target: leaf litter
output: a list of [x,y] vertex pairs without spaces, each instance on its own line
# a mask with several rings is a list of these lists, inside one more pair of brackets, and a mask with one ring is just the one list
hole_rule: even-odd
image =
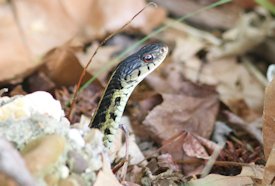
[[[164,0],[156,0],[161,6],[157,8],[148,8],[133,20],[120,35],[115,36],[101,47],[87,71],[84,81],[85,82],[110,63],[121,52],[162,24],[171,26],[153,38],[169,44],[170,53],[164,63],[141,83],[129,100],[122,123],[127,126],[126,132],[120,131],[113,149],[106,160],[106,150],[98,151],[101,156],[95,157],[99,162],[95,164],[101,169],[91,169],[88,164],[77,170],[85,170],[86,173],[78,174],[66,164],[62,165],[55,177],[47,176],[38,178],[48,184],[65,185],[71,184],[84,185],[88,182],[97,185],[176,185],[182,183],[189,185],[230,185],[234,184],[249,185],[272,185],[274,181],[273,158],[274,141],[273,132],[273,114],[274,80],[268,84],[264,74],[274,51],[274,24],[274,18],[264,9],[246,1],[235,1],[218,8],[211,9],[198,16],[191,17],[190,22],[193,26],[174,21],[175,16],[181,15],[213,2],[209,0],[203,1],[187,1],[183,8],[181,2],[171,1],[169,6]],[[0,76],[0,83],[11,89],[6,95],[20,95],[42,90],[52,93],[61,104],[65,112],[68,113],[75,84],[93,52],[103,38],[119,29],[137,12],[147,4],[144,0],[119,2],[92,0],[66,2],[43,1],[39,3],[29,0],[22,2],[4,2],[0,4],[0,24],[4,25],[0,33],[0,49],[0,66],[3,72]],[[90,147],[94,142],[90,140],[100,136],[87,129],[89,119],[94,113],[115,64],[112,64],[109,69],[104,71],[96,80],[80,93],[73,109],[73,116],[70,122],[75,143],[82,144],[82,148],[76,147],[78,154],[74,161],[95,160],[88,156]],[[65,141],[61,149],[54,147],[56,152],[66,152],[63,147],[68,141],[66,135],[56,134],[57,138]],[[11,174],[8,170],[0,176],[0,183],[6,184],[5,176]],[[214,142],[217,137],[215,131],[219,131],[219,139],[223,139],[223,146]],[[33,152],[41,153],[44,144],[39,144]],[[265,52],[256,49],[267,43]],[[49,138],[53,135],[43,135],[37,141]],[[202,173],[206,169],[211,171],[204,178]],[[223,123],[227,127],[217,128],[219,123]],[[88,171],[92,171],[91,176],[85,178]],[[67,162],[63,158],[60,154],[60,161]],[[24,159],[23,152],[18,151]]]

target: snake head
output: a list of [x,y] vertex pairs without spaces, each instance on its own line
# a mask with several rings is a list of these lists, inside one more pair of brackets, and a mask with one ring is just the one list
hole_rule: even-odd
[[123,79],[129,85],[131,84],[128,82],[138,82],[142,81],[145,77],[160,65],[164,60],[168,52],[168,47],[166,44],[159,42],[153,42],[155,43],[150,43],[146,45],[141,48],[135,53],[132,55],[128,57],[120,63],[116,71],[120,74],[120,79]]
[[143,63],[147,64],[151,63],[155,63],[162,62],[166,56],[168,52],[168,46],[163,43],[159,42],[156,42],[146,45],[139,50],[136,54],[139,54],[141,59]]
[[104,134],[103,141],[106,146],[110,147],[112,142],[114,139],[120,123],[119,123],[124,109],[128,99],[132,92],[139,82],[143,80],[146,76],[161,64],[164,60],[168,52],[168,48],[165,44],[158,42],[148,44],[143,47],[135,53],[125,59],[118,65],[113,74],[111,78],[105,91],[104,95],[101,99],[96,113],[91,121],[89,126],[93,128],[99,128]]

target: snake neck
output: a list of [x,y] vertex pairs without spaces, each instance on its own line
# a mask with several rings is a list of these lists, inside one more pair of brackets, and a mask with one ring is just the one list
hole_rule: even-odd
[[109,146],[112,141],[114,140],[115,134],[119,127],[121,118],[127,102],[133,90],[137,84],[137,82],[127,83],[122,83],[124,82],[119,80],[120,77],[116,77],[116,75],[114,75],[109,83],[99,103],[99,105],[95,114],[89,125],[89,127],[93,128],[97,128],[101,130],[104,134],[103,141],[107,147],[108,146]]
[[96,128],[100,129],[103,133],[103,141],[106,147],[110,147],[112,142],[119,127],[121,118],[125,107],[129,97],[134,89],[144,78],[161,64],[165,58],[168,52],[168,48],[165,44],[158,42],[146,45],[139,50],[135,53],[131,55],[126,58],[119,64],[115,70],[101,99],[99,105],[95,114],[89,125],[90,128]]

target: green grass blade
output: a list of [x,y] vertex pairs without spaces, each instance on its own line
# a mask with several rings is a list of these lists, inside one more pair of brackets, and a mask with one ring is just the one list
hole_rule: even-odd
[[268,0],[255,0],[257,3],[263,7],[268,10],[273,14],[275,15],[275,5]]

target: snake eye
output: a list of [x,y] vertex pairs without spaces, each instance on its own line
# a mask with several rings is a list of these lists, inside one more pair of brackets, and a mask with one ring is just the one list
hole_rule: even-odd
[[154,57],[152,54],[145,54],[142,59],[145,63],[148,63],[153,61]]

